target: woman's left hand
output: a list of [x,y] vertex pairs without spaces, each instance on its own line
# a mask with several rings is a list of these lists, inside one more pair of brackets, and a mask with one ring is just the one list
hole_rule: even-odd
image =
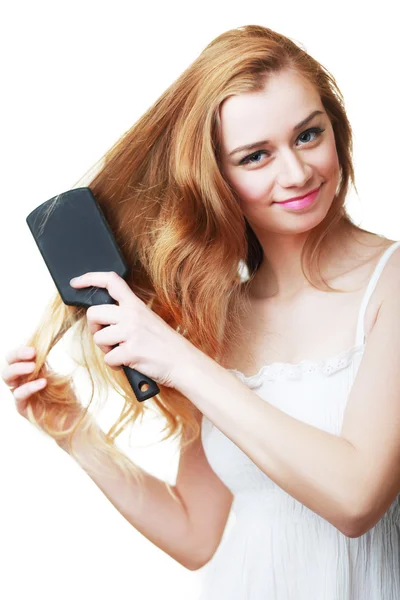
[[92,286],[107,289],[110,296],[116,300],[118,304],[105,304],[88,307],[86,314],[90,332],[96,345],[105,353],[104,359],[107,365],[115,369],[124,365],[137,370],[157,382],[169,387],[177,387],[178,383],[177,373],[182,373],[191,358],[191,352],[195,347],[171,327],[134,294],[124,279],[114,272],[89,272],[71,281],[70,285],[75,288],[84,288]]

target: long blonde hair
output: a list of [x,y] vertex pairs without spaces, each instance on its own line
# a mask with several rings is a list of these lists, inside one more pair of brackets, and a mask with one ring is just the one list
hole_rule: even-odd
[[[129,267],[127,282],[135,294],[190,342],[222,365],[225,349],[238,342],[241,314],[248,309],[248,289],[241,279],[239,266],[246,265],[250,282],[263,260],[262,247],[239,207],[239,199],[222,174],[220,156],[221,145],[219,107],[229,96],[262,90],[269,75],[288,69],[298,73],[316,88],[333,127],[340,166],[340,180],[334,200],[325,218],[311,233],[302,252],[303,271],[310,283],[321,290],[338,291],[327,284],[319,271],[319,258],[326,235],[341,223],[360,231],[348,215],[344,204],[350,182],[355,186],[352,159],[352,133],[341,93],[332,75],[297,43],[265,27],[249,25],[227,31],[212,41],[201,54],[101,159],[101,167],[88,184],[101,207]],[[66,425],[68,416],[74,410],[83,417],[81,423],[62,429],[70,442],[76,427],[86,423],[85,418],[93,400],[94,389],[106,396],[110,386],[124,399],[124,407],[118,419],[106,434],[101,436],[87,427],[87,440],[93,444],[99,456],[112,455],[124,473],[132,473],[132,466],[113,444],[117,436],[151,407],[164,419],[166,434],[163,439],[179,436],[181,451],[200,434],[200,425],[190,400],[174,389],[160,385],[160,394],[142,403],[138,403],[123,373],[110,369],[88,331],[85,309],[64,305],[58,292],[50,303],[29,343],[37,349],[37,368],[31,379],[46,370],[49,384],[30,399],[40,406],[43,424],[41,428],[56,439],[60,424]],[[75,396],[72,378],[48,371],[47,356],[56,343],[71,330],[73,341],[81,353],[76,362],[87,369],[92,383],[92,398],[84,411]],[[28,420],[36,423],[31,409]]]

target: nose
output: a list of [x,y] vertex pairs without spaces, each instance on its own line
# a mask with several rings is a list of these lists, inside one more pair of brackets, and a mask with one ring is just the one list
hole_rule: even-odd
[[278,176],[277,179],[280,186],[284,188],[289,187],[296,187],[300,189],[306,187],[307,181],[309,181],[313,172],[311,166],[305,163],[297,153],[289,150],[285,153],[282,153],[278,162],[279,166]]

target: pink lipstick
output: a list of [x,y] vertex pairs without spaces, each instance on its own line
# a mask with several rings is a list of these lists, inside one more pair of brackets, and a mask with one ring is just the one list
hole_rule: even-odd
[[284,208],[294,210],[300,210],[308,207],[312,205],[318,197],[321,186],[306,196],[299,199],[292,200],[281,202],[275,202],[273,203],[279,205]]

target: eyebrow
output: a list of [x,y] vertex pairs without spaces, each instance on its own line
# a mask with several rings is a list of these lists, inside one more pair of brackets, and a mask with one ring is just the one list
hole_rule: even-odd
[[[244,150],[250,150],[261,145],[265,145],[271,143],[267,140],[264,140],[238,147],[228,154],[230,156]],[[314,118],[316,116],[324,112],[320,110],[315,110],[306,118],[296,125],[293,129],[294,132],[301,128]]]

